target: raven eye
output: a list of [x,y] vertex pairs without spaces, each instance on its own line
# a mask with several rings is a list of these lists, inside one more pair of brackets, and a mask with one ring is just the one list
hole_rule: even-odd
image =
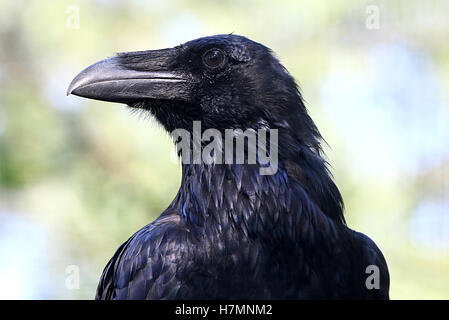
[[203,56],[203,63],[208,67],[214,69],[218,68],[223,66],[225,62],[225,55],[221,50],[217,49],[211,49],[206,52]]

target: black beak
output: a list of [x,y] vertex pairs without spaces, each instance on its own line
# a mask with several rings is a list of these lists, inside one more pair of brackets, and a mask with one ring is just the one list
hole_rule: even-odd
[[87,98],[105,101],[124,103],[130,103],[147,99],[157,99],[187,101],[190,95],[189,93],[192,80],[191,76],[182,72],[170,70],[171,61],[175,53],[176,49],[170,49],[125,53],[95,63],[88,67],[76,76],[72,81],[67,91],[67,95],[72,94]]

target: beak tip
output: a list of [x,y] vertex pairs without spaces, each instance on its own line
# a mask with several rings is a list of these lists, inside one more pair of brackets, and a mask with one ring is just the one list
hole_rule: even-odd
[[68,95],[72,94],[73,91],[75,86],[74,83],[74,81],[76,78],[75,76],[75,79],[73,79],[69,85],[66,92],[66,96],[70,96]]
[[68,87],[66,92],[66,96],[68,96],[72,94],[76,94],[76,90],[79,86],[78,80],[77,82],[78,77],[78,76],[74,78]]

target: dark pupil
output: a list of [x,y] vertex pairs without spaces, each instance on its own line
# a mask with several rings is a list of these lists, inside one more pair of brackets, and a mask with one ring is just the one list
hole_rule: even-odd
[[217,50],[211,50],[206,56],[206,64],[210,67],[215,67],[219,66],[222,62],[223,60],[223,56],[221,52]]

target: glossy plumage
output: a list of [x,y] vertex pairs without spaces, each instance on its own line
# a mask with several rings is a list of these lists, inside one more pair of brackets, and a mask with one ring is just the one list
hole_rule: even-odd
[[[147,92],[139,87],[132,92],[108,95],[115,89],[95,86],[84,89],[86,75],[99,77],[98,67],[87,69],[74,80],[69,92],[91,98],[127,103],[130,107],[148,110],[170,132],[178,127],[192,132],[192,121],[200,120],[204,129],[263,129],[269,132],[276,128],[279,133],[279,167],[275,175],[259,175],[260,164],[182,164],[182,184],[174,200],[157,220],[142,228],[120,247],[106,266],[98,287],[96,299],[388,299],[389,276],[385,258],[371,239],[346,227],[343,216],[343,202],[322,155],[319,132],[308,114],[294,80],[265,46],[237,35],[220,35],[195,40],[171,49],[119,54],[112,63],[130,82],[129,69],[140,74],[171,72],[175,83],[148,84]],[[366,268],[371,265],[379,268],[380,288],[370,289],[366,285]],[[212,70],[204,60],[204,53],[213,48],[224,53],[225,61],[215,60]],[[139,99],[139,92],[145,92],[145,97]]]

